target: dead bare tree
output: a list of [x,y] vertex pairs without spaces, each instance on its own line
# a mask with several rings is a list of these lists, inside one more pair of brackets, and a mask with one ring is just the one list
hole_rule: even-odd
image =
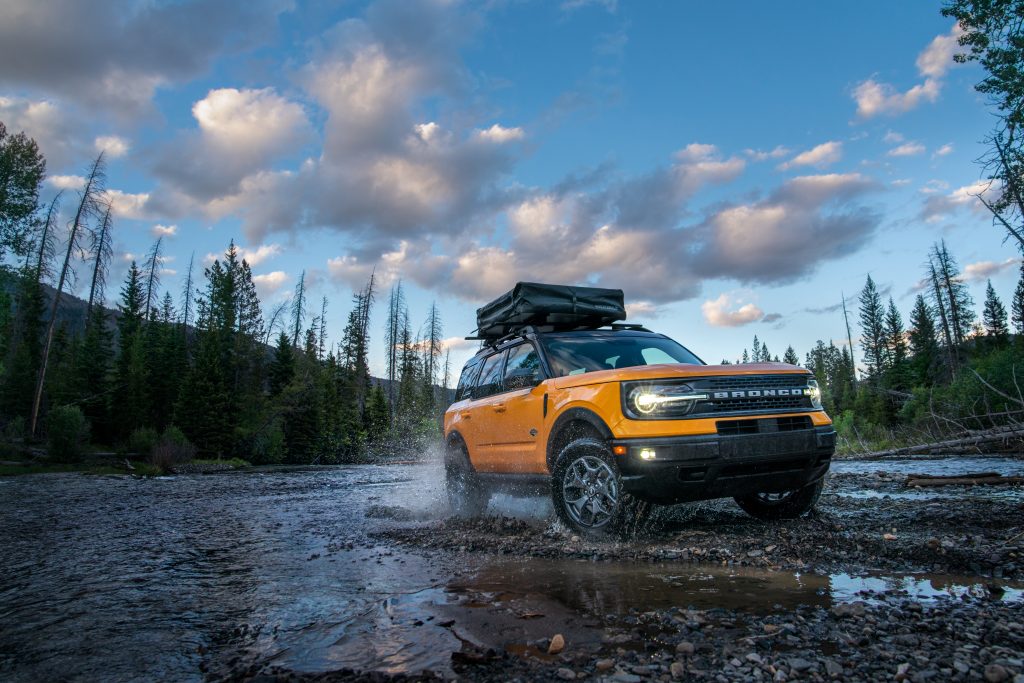
[[145,307],[144,320],[148,322],[150,319],[150,312],[153,305],[156,289],[160,283],[160,273],[163,264],[162,245],[163,236],[160,236],[156,241],[148,254],[144,266],[147,272],[147,282],[145,294]]
[[80,244],[83,234],[88,231],[88,222],[99,214],[101,207],[100,201],[105,185],[104,153],[100,152],[91,166],[82,189],[79,193],[80,200],[73,219],[69,225],[68,244],[55,291],[43,349],[31,414],[29,434],[34,437],[37,431],[39,413],[49,357],[64,285],[73,274],[71,262],[72,256],[76,251],[82,252]]
[[112,226],[112,206],[108,201],[98,230],[92,231],[91,248],[93,255],[93,268],[86,314],[86,318],[90,321],[94,305],[102,305],[108,265],[112,256],[111,230]]

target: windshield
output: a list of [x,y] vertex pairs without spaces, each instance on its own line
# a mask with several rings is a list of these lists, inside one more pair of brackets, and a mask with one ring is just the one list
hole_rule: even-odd
[[666,363],[703,364],[698,358],[678,343],[666,337],[631,335],[587,335],[573,336],[545,335],[542,340],[554,376],[561,376],[581,374],[586,372]]

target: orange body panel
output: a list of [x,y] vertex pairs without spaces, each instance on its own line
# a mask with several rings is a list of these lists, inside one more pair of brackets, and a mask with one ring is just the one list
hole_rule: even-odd
[[[712,417],[675,420],[633,420],[623,415],[619,382],[637,380],[782,374],[807,374],[806,370],[788,365],[771,363],[715,366],[674,364],[642,366],[593,372],[545,380],[534,388],[503,392],[482,399],[458,401],[445,414],[445,436],[457,431],[466,442],[474,468],[481,472],[547,474],[547,446],[552,427],[563,413],[574,408],[583,408],[597,415],[617,438],[656,437],[717,434],[716,423],[722,420],[779,417],[769,413],[736,417]],[[808,415],[815,426],[827,426],[832,422],[823,410],[784,415]],[[542,410],[547,393],[547,414]]]

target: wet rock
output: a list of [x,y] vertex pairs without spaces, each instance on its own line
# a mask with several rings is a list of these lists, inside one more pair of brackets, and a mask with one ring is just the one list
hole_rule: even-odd
[[558,677],[564,680],[575,680],[577,677],[576,673],[572,670],[567,668],[559,668],[556,673]]
[[619,671],[609,678],[616,683],[639,683],[643,680],[640,676],[626,672]]
[[680,662],[676,661],[673,661],[670,666],[670,672],[671,676],[675,679],[683,679],[686,673],[684,665]]
[[565,641],[562,634],[556,634],[551,640],[547,650],[548,654],[553,655],[561,653],[565,647]]
[[688,641],[681,641],[676,647],[676,651],[677,653],[685,656],[689,656],[693,655],[695,651],[695,647],[693,643]]
[[595,667],[598,672],[602,672],[611,670],[615,665],[615,659],[605,658],[607,659],[600,659],[595,663]]
[[832,607],[832,614],[838,618],[859,618],[864,616],[866,612],[866,604],[862,601],[857,601],[850,603],[841,603]]
[[1009,671],[1003,666],[999,664],[990,664],[984,668],[984,678],[989,683],[1003,683],[1009,680],[1010,676]]
[[824,659],[824,666],[826,673],[830,676],[835,677],[842,676],[844,670],[840,664],[834,660],[830,659]]
[[797,657],[798,658],[792,658],[788,660],[788,665],[794,672],[801,673],[806,671],[813,667],[814,663],[805,659]]

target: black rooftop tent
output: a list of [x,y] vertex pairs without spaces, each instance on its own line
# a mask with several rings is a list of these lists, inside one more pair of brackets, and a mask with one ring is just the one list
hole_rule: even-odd
[[559,329],[597,328],[626,318],[622,289],[614,289],[519,282],[513,289],[477,310],[477,337],[484,339],[497,339],[525,326],[550,326]]

